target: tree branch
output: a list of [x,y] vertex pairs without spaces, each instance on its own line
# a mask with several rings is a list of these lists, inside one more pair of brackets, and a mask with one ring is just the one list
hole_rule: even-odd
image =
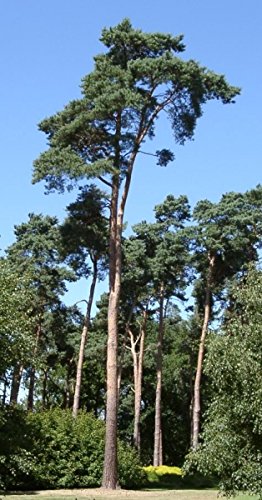
[[98,178],[101,182],[105,184],[111,188],[112,188],[112,184],[108,181],[103,178],[104,177],[98,176]]

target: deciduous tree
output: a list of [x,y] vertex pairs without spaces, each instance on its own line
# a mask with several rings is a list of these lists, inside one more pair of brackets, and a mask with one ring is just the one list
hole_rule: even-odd
[[209,343],[205,370],[213,387],[213,398],[207,413],[202,436],[203,440],[196,452],[191,452],[190,459],[191,467],[195,467],[204,474],[214,474],[219,477],[222,491],[229,493],[244,491],[260,495],[262,490],[262,443],[261,439],[262,423],[262,379],[261,375],[262,355],[262,270],[251,269],[248,274],[241,281],[237,281],[231,293],[231,301],[234,306],[231,311],[231,317],[226,323],[219,335],[212,335]]

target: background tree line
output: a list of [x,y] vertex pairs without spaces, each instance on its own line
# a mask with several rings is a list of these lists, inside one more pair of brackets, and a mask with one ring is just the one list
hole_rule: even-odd
[[[258,187],[245,193],[228,193],[217,203],[199,201],[191,214],[187,197],[170,195],[154,209],[155,221],[135,224],[131,235],[122,240],[123,255],[122,286],[119,317],[118,382],[119,405],[118,420],[119,438],[136,448],[142,463],[182,465],[189,449],[197,449],[203,412],[208,411],[208,420],[222,387],[214,387],[212,379],[225,362],[220,353],[213,354],[217,340],[226,343],[223,332],[233,322],[239,321],[234,289],[248,276],[248,264],[258,262],[262,228],[261,195],[262,188]],[[108,204],[106,195],[92,185],[87,189],[81,189],[76,201],[68,206],[68,216],[60,225],[55,217],[30,214],[27,222],[15,227],[16,240],[6,251],[6,257],[1,259],[1,365],[2,408],[11,408],[19,402],[28,412],[68,408],[75,419],[80,409],[91,413],[100,421],[105,419],[106,357],[108,294],[104,293],[96,303],[96,310],[92,317],[91,312],[96,282],[105,278],[109,269],[106,250],[108,231]],[[81,311],[78,305],[66,306],[62,301],[67,284],[83,276],[87,277],[86,312]],[[208,372],[203,374],[203,362],[208,327],[212,343]],[[227,364],[233,362],[234,357],[226,350]]]

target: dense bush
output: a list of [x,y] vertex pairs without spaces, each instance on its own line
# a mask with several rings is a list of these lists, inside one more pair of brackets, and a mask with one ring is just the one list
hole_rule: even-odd
[[[58,409],[28,414],[21,410],[9,408],[3,411],[1,416],[0,465],[1,489],[23,489],[88,487],[101,485],[104,449],[104,424],[91,415],[81,411],[76,419],[73,418],[71,412]],[[122,443],[119,443],[119,484],[124,487],[137,487],[142,483],[143,473],[136,452]]]
[[33,441],[30,437],[30,432],[25,412],[18,408],[7,407],[6,409],[1,408],[0,413],[0,489],[8,489],[14,487],[21,488],[26,480],[30,483],[34,475],[34,457],[32,452],[33,446]]
[[146,484],[151,487],[177,489],[189,489],[208,488],[213,487],[217,485],[217,483],[213,477],[206,477],[198,472],[190,475],[185,475],[183,470],[179,467],[162,465],[163,466],[151,466],[143,467],[143,471],[145,472],[146,476]]
[[34,436],[34,447],[33,451],[36,458],[36,487],[45,488],[78,487],[83,486],[93,486],[99,484],[103,461],[103,450],[104,428],[103,423],[95,419],[92,415],[84,413],[79,413],[77,420],[72,417],[71,412],[54,409],[55,410],[29,414],[28,421]]

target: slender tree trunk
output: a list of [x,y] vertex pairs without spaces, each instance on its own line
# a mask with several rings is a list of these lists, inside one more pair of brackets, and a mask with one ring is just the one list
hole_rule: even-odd
[[145,337],[148,311],[146,309],[143,313],[143,319],[140,332],[139,345],[139,352],[134,356],[133,354],[134,372],[134,383],[135,395],[134,418],[134,428],[133,437],[134,445],[140,454],[141,448],[141,409],[142,389],[143,367]]
[[20,386],[23,370],[24,368],[22,364],[18,363],[14,368],[12,379],[11,389],[10,394],[10,404],[17,404],[18,400],[18,397]]
[[194,387],[193,409],[192,416],[192,429],[192,447],[194,450],[197,448],[199,441],[200,424],[201,412],[201,380],[203,365],[205,345],[205,341],[209,323],[210,319],[211,307],[211,295],[214,264],[215,264],[215,256],[209,256],[209,266],[206,287],[205,295],[204,312],[204,318],[201,333],[198,355],[197,366]]
[[88,332],[90,324],[91,311],[93,302],[95,289],[97,280],[97,273],[98,275],[97,266],[97,261],[95,258],[93,261],[93,275],[91,284],[90,289],[89,296],[86,313],[84,320],[84,323],[81,338],[77,367],[76,381],[74,394],[73,409],[73,416],[76,417],[79,409],[80,403],[80,397],[81,385],[83,369],[84,355]]
[[43,371],[42,391],[42,410],[45,410],[47,406],[47,384],[48,372],[48,368],[44,368]]
[[121,385],[122,371],[124,356],[126,350],[127,344],[127,340],[129,331],[129,327],[133,313],[134,308],[135,304],[135,300],[133,300],[130,310],[127,322],[125,328],[125,332],[123,342],[121,347],[121,351],[119,360],[118,365],[118,383],[117,381],[118,387],[118,398],[119,400],[120,389]]
[[[35,380],[36,370],[34,363],[31,367],[30,371],[29,382],[28,396],[27,403],[27,410],[29,411],[33,411],[34,397]],[[36,337],[35,346],[33,352],[33,362],[35,362],[35,359],[37,354],[41,332],[41,327],[40,323],[37,327],[36,333]]]
[[156,466],[162,465],[163,461],[162,435],[161,416],[161,406],[162,384],[162,354],[163,344],[164,322],[164,288],[161,284],[160,295],[160,299],[159,303],[160,307],[159,318],[158,341],[157,344],[157,380],[156,387],[155,410],[155,421],[154,442],[154,446],[153,465]]

